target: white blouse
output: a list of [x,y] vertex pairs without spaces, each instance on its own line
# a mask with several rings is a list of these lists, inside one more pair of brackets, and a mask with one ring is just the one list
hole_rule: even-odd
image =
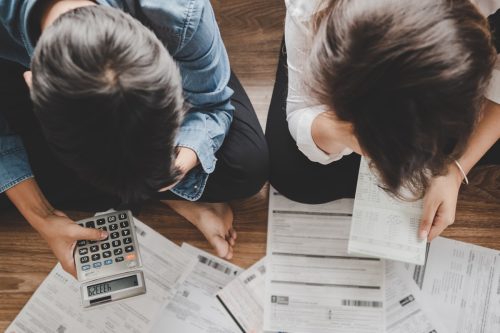
[[[288,82],[287,113],[287,119],[289,130],[297,145],[299,150],[312,161],[323,164],[327,164],[339,160],[344,156],[352,153],[352,150],[347,147],[335,154],[329,155],[317,147],[312,137],[311,128],[314,119],[321,113],[327,111],[327,107],[314,101],[308,93],[308,89],[303,80],[305,67],[313,41],[313,32],[312,24],[314,15],[326,5],[329,1],[321,0],[285,0],[287,10],[285,22],[285,42],[287,50]],[[485,95],[490,100],[500,104],[500,56],[497,59],[489,87]],[[500,0],[471,0],[479,9],[482,14],[487,16],[497,11],[500,7]]]

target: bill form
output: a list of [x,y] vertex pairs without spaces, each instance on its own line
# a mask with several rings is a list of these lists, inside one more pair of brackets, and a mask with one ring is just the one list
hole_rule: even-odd
[[371,173],[366,160],[362,158],[359,172],[353,213],[351,230],[348,247],[349,253],[359,254],[400,261],[421,265],[425,262],[426,240],[418,239],[418,232],[422,211],[422,200],[414,201],[404,201],[393,198],[377,185],[377,177]]
[[300,332],[371,333],[384,331],[384,264],[381,259],[361,256],[352,256],[347,253],[347,247],[353,203],[352,199],[344,199],[321,205],[305,205],[288,200],[271,188],[270,193],[267,250],[267,261],[266,284],[264,302],[264,330],[275,332]]
[[158,333],[200,333],[204,332],[217,333],[237,333],[241,332],[239,328],[224,309],[221,303],[217,300],[216,295],[220,290],[238,276],[242,269],[222,259],[184,243],[182,247],[184,253],[197,260],[195,267],[186,278],[178,287],[175,297],[163,307],[159,314],[151,332]]
[[261,333],[263,326],[263,307],[265,288],[266,259],[264,257],[242,273],[216,294],[218,299],[243,333]]
[[430,243],[427,259],[424,266],[405,265],[425,296],[433,305],[437,313],[451,333],[495,333],[500,332],[500,251],[490,249],[442,237],[438,237]]
[[450,333],[436,314],[435,307],[427,301],[425,297],[404,267],[402,263],[386,260],[386,333]]
[[193,269],[196,261],[179,247],[135,218],[135,224],[143,262],[143,269],[146,281],[147,294],[113,303],[109,303],[88,309],[82,309],[80,295],[80,283],[64,271],[59,264],[53,269],[6,331],[10,333],[29,332],[51,333],[78,332],[141,333],[148,332],[157,313],[165,302],[174,297],[175,293],[174,287],[184,279],[189,271]]

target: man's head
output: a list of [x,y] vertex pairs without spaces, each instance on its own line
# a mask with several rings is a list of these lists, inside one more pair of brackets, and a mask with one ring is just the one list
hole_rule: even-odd
[[422,195],[428,185],[430,176],[442,174],[447,163],[460,156],[477,120],[495,57],[487,22],[468,0],[380,0],[376,1],[354,0],[333,0],[330,6],[318,16],[317,32],[309,65],[311,88],[321,103],[328,105],[337,118],[352,124],[354,132],[364,153],[370,158],[388,190],[396,194],[401,186],[405,186],[415,194]]
[[174,165],[175,157],[174,140],[184,112],[180,74],[172,58],[154,34],[132,17],[118,10],[99,6],[79,6],[58,16],[43,32],[37,44],[32,61],[31,95],[35,111],[48,142],[61,160],[81,177],[100,189],[118,196],[127,202],[138,201],[149,197],[158,190],[175,182],[180,174]]

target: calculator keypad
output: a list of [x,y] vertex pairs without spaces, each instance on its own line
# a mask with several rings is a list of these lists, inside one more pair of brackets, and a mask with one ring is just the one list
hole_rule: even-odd
[[109,235],[105,240],[99,241],[95,241],[81,240],[77,241],[77,265],[84,274],[88,274],[93,271],[99,271],[112,269],[114,263],[126,262],[118,266],[121,268],[138,266],[136,253],[128,213],[120,212],[115,214],[99,217],[78,223],[82,226],[89,228],[97,228],[103,230],[108,231]]

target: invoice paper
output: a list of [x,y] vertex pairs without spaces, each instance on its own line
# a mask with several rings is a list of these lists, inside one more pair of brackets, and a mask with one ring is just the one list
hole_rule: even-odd
[[401,263],[387,260],[386,265],[386,333],[447,333],[449,332],[436,314],[435,308],[432,303],[428,303],[422,293],[405,268]]
[[421,288],[423,293],[433,305],[437,313],[452,333],[495,333],[500,332],[500,251],[490,249],[441,237],[439,237],[431,241],[425,266],[408,266],[411,273],[417,283]]
[[353,203],[353,199],[344,199],[321,205],[305,205],[288,200],[271,188],[270,195],[268,229],[266,287],[264,302],[264,330],[276,332],[300,332],[371,333],[384,331],[384,264],[380,258],[353,256],[347,253],[347,247]]
[[185,278],[187,272],[193,269],[195,261],[176,245],[141,222],[134,219],[143,263],[143,269],[146,281],[147,294],[113,303],[108,303],[88,309],[81,308],[80,283],[65,272],[59,264],[53,269],[6,331],[10,333],[29,332],[45,333],[62,332],[104,332],[123,333],[128,332],[141,333],[148,332],[154,318],[162,305],[175,295],[174,287]]
[[194,268],[184,281],[179,284],[175,297],[163,307],[152,330],[155,333],[196,333],[200,332],[229,333],[239,333],[240,329],[230,317],[216,297],[217,292],[238,276],[242,269],[222,259],[184,243],[181,247],[185,253],[198,260]]
[[242,273],[219,292],[216,296],[243,333],[261,333],[263,326],[263,307],[265,288],[266,259],[264,257]]
[[349,239],[349,253],[353,253],[412,263],[420,266],[425,262],[426,240],[419,240],[418,233],[422,211],[422,200],[414,201],[404,201],[393,198],[377,185],[377,177],[370,172],[366,159],[362,159],[359,172],[353,213],[351,231]]

